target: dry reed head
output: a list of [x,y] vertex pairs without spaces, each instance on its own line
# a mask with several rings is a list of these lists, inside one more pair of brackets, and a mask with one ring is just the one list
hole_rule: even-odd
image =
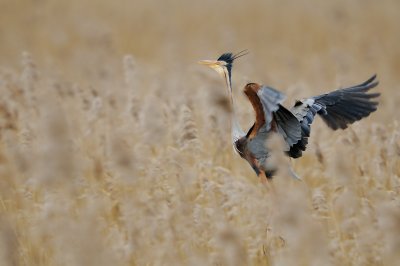
[[180,127],[180,133],[179,144],[183,149],[186,148],[190,147],[194,148],[199,145],[198,140],[198,134],[195,122],[191,110],[188,106],[184,105],[182,107],[181,106],[179,123]]
[[38,81],[38,73],[36,65],[31,56],[29,52],[28,54],[26,51],[22,53],[22,61],[21,59],[22,66],[21,81],[23,85],[24,89],[26,93],[31,93],[31,91],[35,89],[34,87],[34,83]]

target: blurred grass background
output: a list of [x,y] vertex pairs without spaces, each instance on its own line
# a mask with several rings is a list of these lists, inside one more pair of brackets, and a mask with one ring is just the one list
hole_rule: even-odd
[[[199,59],[215,57],[223,52],[247,49],[252,53],[234,68],[249,79],[267,83],[278,88],[285,89],[296,82],[305,80],[312,88],[325,89],[347,82],[355,82],[351,77],[361,79],[378,72],[385,88],[397,87],[400,64],[400,38],[399,19],[397,15],[398,2],[394,0],[377,1],[334,1],[330,2],[312,1],[253,1],[246,3],[239,1],[214,1],[208,0],[199,2],[187,1],[118,1],[112,2],[103,0],[79,2],[53,1],[38,0],[34,1],[23,0],[19,1],[1,1],[0,59],[3,65],[14,65],[21,51],[28,51],[33,54],[41,67],[72,75],[77,79],[94,71],[93,62],[100,68],[115,68],[116,60],[127,54],[133,54],[141,67],[150,64],[155,71],[163,72],[167,76],[179,72],[186,86],[197,67],[193,64]],[[389,103],[396,106],[398,101]],[[398,96],[398,90],[392,90]],[[392,101],[399,97],[391,97]]]
[[[113,1],[101,0],[75,1],[26,0],[14,1],[0,0],[0,259],[1,265],[179,265],[393,265],[399,260],[400,246],[397,236],[400,232],[399,208],[400,182],[400,139],[397,107],[400,103],[400,2],[395,0],[312,1],[241,1],[235,0],[169,1]],[[201,59],[215,59],[224,52],[237,52],[247,48],[251,54],[237,60],[233,70],[233,80],[241,121],[244,127],[250,126],[253,118],[252,108],[240,91],[247,82],[252,81],[270,85],[285,92],[290,101],[358,83],[377,72],[380,83],[377,90],[382,93],[378,111],[346,131],[330,132],[320,120],[315,122],[309,146],[305,156],[292,164],[305,182],[295,182],[284,176],[275,178],[276,194],[271,194],[260,185],[250,167],[232,151],[223,84],[215,73],[195,63]]]

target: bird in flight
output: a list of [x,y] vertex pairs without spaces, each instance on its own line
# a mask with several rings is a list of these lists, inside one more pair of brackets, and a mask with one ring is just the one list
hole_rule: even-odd
[[378,102],[374,101],[381,93],[369,93],[369,90],[377,86],[376,74],[361,84],[337,90],[324,94],[296,101],[293,107],[288,109],[281,105],[285,98],[284,94],[268,86],[255,83],[248,83],[244,88],[244,92],[250,101],[255,112],[255,121],[252,127],[246,133],[241,129],[236,117],[232,87],[232,72],[233,62],[238,58],[247,54],[245,50],[235,55],[231,53],[224,53],[216,60],[203,60],[198,62],[209,67],[218,72],[225,82],[231,105],[231,111],[232,144],[237,153],[248,162],[262,181],[271,178],[277,172],[277,167],[267,163],[271,152],[265,144],[270,135],[277,133],[283,137],[286,155],[292,158],[300,158],[306,149],[310,135],[312,122],[317,114],[321,117],[328,127],[334,130],[347,128],[351,124],[367,116],[377,110]]

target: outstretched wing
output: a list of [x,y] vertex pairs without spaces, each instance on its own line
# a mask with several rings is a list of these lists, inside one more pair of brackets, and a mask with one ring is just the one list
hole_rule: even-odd
[[376,110],[379,103],[373,100],[381,94],[379,93],[368,93],[369,90],[377,86],[376,75],[375,75],[363,83],[352,87],[341,89],[325,94],[313,97],[296,102],[294,106],[290,111],[296,116],[301,125],[301,139],[290,148],[289,155],[294,158],[300,157],[308,144],[308,138],[310,135],[310,126],[313,121],[316,114],[319,114],[323,120],[331,129],[336,130],[340,128],[345,129],[349,125],[367,116]]
[[[276,131],[281,134],[288,145],[288,151],[290,146],[297,143],[301,138],[301,133],[300,124],[296,117],[288,110],[281,105],[285,98],[285,95],[271,87],[263,86],[254,83],[250,83],[245,86],[244,91],[254,108],[256,115],[256,122],[246,135],[250,140],[257,136],[265,141],[266,135],[270,130]],[[263,145],[260,146],[264,149]]]

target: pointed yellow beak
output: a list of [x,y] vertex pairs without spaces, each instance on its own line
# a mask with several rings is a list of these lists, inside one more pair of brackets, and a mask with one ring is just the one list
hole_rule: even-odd
[[221,68],[219,67],[223,66],[223,62],[214,60],[202,60],[197,62],[200,64],[205,65],[215,69],[216,68]]
[[218,61],[212,60],[202,60],[198,61],[198,63],[204,65],[208,65],[217,64]]

